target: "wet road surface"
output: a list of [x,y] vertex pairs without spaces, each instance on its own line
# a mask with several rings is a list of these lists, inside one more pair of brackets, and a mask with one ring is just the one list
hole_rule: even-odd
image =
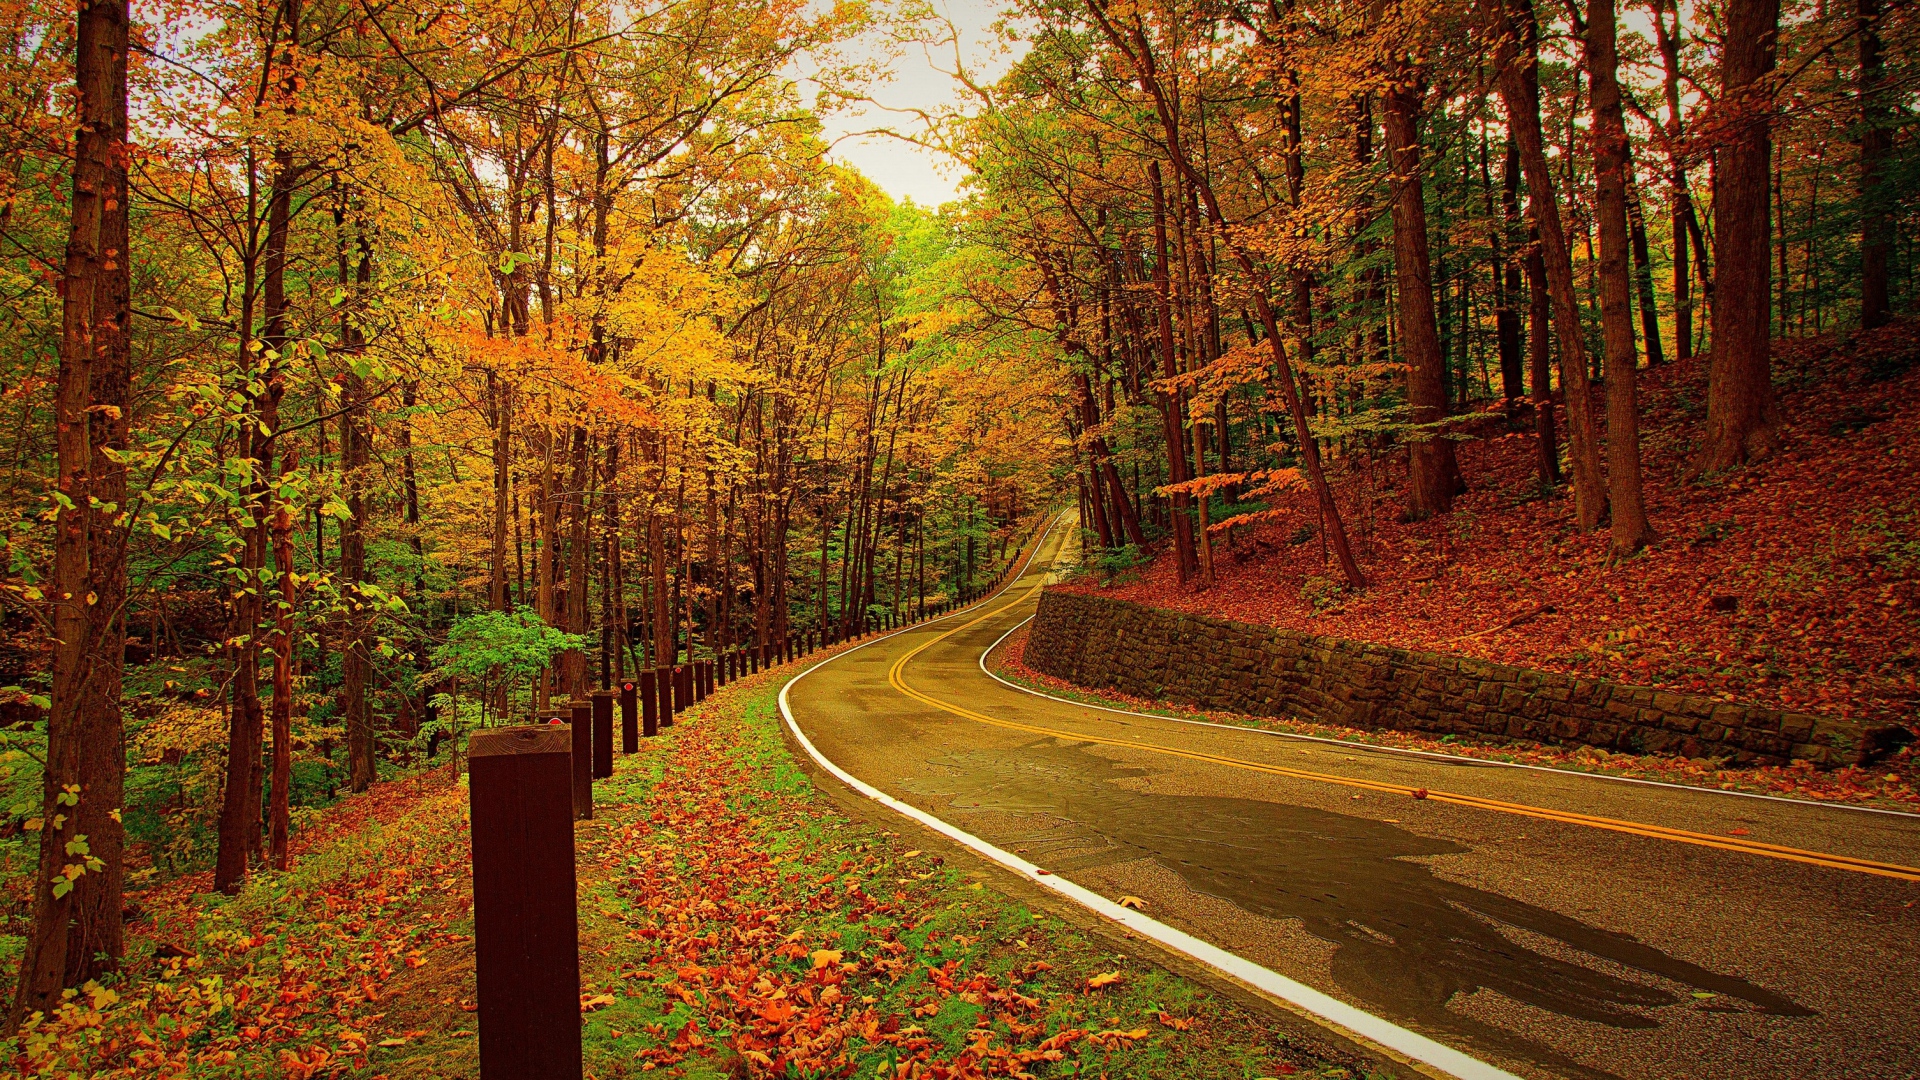
[[[836,659],[789,689],[793,715],[819,750],[853,775],[1107,897],[1140,896],[1154,918],[1522,1077],[1912,1078],[1920,1064],[1920,883],[1850,867],[1920,866],[1920,819],[1428,759],[1109,712],[1035,696],[993,681],[978,665],[981,654],[1031,613],[1060,533],[1055,530],[1026,574],[998,597],[961,616],[883,639]],[[1770,845],[1801,854],[1721,849],[1727,845]]]

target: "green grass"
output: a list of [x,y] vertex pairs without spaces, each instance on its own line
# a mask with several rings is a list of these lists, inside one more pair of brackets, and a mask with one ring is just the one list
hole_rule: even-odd
[[[596,820],[576,829],[583,995],[595,1005],[583,1021],[587,1076],[890,1076],[932,1068],[977,1067],[1000,1075],[1235,1078],[1364,1075],[1316,1042],[1291,1036],[1271,1017],[1123,951],[1121,944],[1001,894],[980,869],[947,860],[912,823],[850,818],[817,790],[782,738],[771,676],[727,688],[596,785]],[[234,899],[192,894],[187,878],[141,896],[149,918],[133,926],[127,971],[101,996],[80,995],[25,1048],[23,1075],[57,1077],[346,1077],[399,1079],[478,1077],[466,790],[436,779],[349,798],[317,826],[316,841],[288,874],[261,873]],[[1089,977],[1109,973],[1118,981],[1090,990]],[[156,958],[162,942],[191,956]]]

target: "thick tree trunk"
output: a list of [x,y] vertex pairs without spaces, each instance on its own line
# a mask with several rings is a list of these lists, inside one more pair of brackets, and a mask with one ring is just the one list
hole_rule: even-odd
[[[71,809],[76,833],[87,837],[88,852],[103,864],[76,881],[66,957],[66,985],[77,986],[117,968],[123,954],[124,827],[118,816],[123,806],[126,751],[121,697],[126,635],[128,529],[122,516],[99,513],[88,522],[87,591],[94,599],[88,608],[91,668],[82,686],[83,699],[78,719],[80,802]],[[130,433],[130,251],[127,170],[127,14],[123,5],[105,4],[95,60],[107,61],[108,154],[99,208],[99,261],[94,296],[95,354],[89,375],[92,410],[87,425],[90,446],[87,491],[96,502],[127,508],[127,469],[116,457],[127,452]]]
[[7,1027],[16,1032],[28,1012],[50,1012],[59,1003],[64,976],[90,958],[69,956],[69,941],[96,936],[94,927],[70,927],[77,899],[73,881],[104,872],[68,850],[93,838],[81,829],[82,818],[110,816],[112,791],[88,790],[83,781],[83,738],[93,726],[89,702],[103,698],[102,677],[118,678],[114,657],[100,654],[97,623],[88,603],[98,522],[89,504],[93,439],[89,423],[96,363],[107,367],[128,326],[116,300],[125,295],[126,256],[125,241],[113,234],[112,214],[125,208],[124,170],[115,164],[124,140],[124,73],[128,12],[124,0],[88,0],[79,9],[76,46],[76,123],[69,233],[61,279],[62,327],[55,397],[56,489],[62,500],[55,519],[54,566],[49,585],[52,632],[52,687],[43,775],[40,850],[30,889],[33,913]]
[[1728,0],[1721,60],[1721,93],[1714,106],[1721,116],[1714,184],[1714,260],[1718,267],[1713,293],[1711,360],[1706,427],[1702,448],[1693,465],[1697,472],[1728,468],[1762,457],[1774,446],[1775,413],[1770,366],[1771,207],[1770,75],[1775,64],[1779,0]]
[[1451,511],[1457,471],[1451,442],[1443,437],[1439,427],[1446,415],[1445,363],[1436,322],[1420,156],[1419,116],[1424,89],[1415,73],[1403,68],[1396,72],[1396,81],[1383,95],[1384,126],[1392,178],[1392,206],[1398,324],[1401,352],[1408,366],[1409,417],[1415,429],[1409,437],[1410,476],[1407,511],[1410,517],[1423,518]]
[[1617,26],[1613,0],[1590,0],[1586,32],[1586,58],[1590,81],[1600,258],[1601,310],[1606,371],[1608,479],[1613,554],[1624,555],[1638,551],[1654,538],[1644,508],[1638,428],[1637,367],[1631,306],[1630,239],[1627,207],[1630,151],[1617,75]]

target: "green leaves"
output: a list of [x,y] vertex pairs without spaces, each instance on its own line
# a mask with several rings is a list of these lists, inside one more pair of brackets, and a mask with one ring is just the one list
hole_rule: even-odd
[[549,666],[554,657],[565,650],[585,648],[584,636],[565,633],[546,624],[532,609],[521,605],[512,612],[491,611],[460,618],[449,630],[447,640],[430,654],[437,665],[436,675],[469,678],[503,677],[528,678]]

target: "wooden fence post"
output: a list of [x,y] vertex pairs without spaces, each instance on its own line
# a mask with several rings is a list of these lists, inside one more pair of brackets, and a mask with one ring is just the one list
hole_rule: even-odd
[[650,669],[640,672],[638,690],[642,712],[642,729],[644,737],[651,738],[657,736],[660,723],[659,696],[656,687],[656,672]]
[[639,726],[637,703],[637,686],[633,679],[624,680],[620,689],[619,699],[621,718],[622,752],[629,755],[638,751]]
[[574,699],[569,702],[571,735],[573,808],[575,820],[591,820],[593,815],[592,706],[588,700]]
[[594,779],[611,777],[613,773],[613,748],[614,728],[613,724],[614,694],[612,690],[597,690],[590,693],[593,734],[593,774]]
[[574,847],[571,805],[572,767],[571,734],[561,727],[522,726],[476,730],[469,743],[470,820],[480,1067],[483,1080],[578,1080],[583,1077]]
[[659,717],[659,726],[664,729],[673,725],[673,719],[676,709],[676,697],[675,677],[672,667],[662,667],[655,670],[655,678]]

